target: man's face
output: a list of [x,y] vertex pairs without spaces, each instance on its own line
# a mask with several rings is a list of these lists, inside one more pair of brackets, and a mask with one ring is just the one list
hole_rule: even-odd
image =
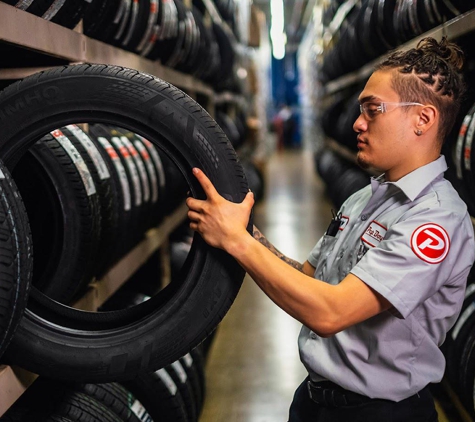
[[[358,149],[357,158],[358,164],[363,168],[374,168],[383,172],[388,172],[404,163],[407,157],[411,154],[414,131],[414,124],[417,114],[412,108],[408,112],[407,107],[399,107],[389,106],[386,113],[376,113],[372,116],[361,114],[355,122],[353,128],[357,133],[357,145]],[[398,95],[391,86],[392,71],[376,71],[369,79],[359,98],[360,104],[366,103],[375,111],[381,102],[390,102],[397,103],[401,101]]]

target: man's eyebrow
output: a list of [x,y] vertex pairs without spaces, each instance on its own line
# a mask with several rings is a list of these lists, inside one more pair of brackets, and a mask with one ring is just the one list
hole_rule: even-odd
[[379,100],[378,97],[377,97],[373,95],[369,95],[362,98],[359,98],[358,101],[361,104],[365,102],[370,101]]

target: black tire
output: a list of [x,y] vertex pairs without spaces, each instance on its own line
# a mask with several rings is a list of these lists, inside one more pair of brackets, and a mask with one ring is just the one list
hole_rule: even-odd
[[110,157],[113,162],[122,186],[124,198],[127,197],[128,204],[126,208],[129,214],[129,219],[126,227],[122,227],[124,242],[123,248],[121,254],[125,253],[138,243],[143,237],[143,231],[141,227],[143,208],[142,186],[136,165],[125,146],[123,146],[116,130],[109,125],[101,124],[92,124],[88,126],[90,133],[110,155]]
[[84,0],[65,0],[64,3],[54,14],[50,19],[53,22],[65,27],[72,29],[77,26],[83,17],[87,9],[90,5],[92,1]]
[[114,262],[125,254],[130,248],[131,244],[129,231],[134,225],[134,212],[132,204],[132,189],[121,159],[107,138],[94,133],[94,125],[89,125],[89,135],[98,148],[99,151],[107,164],[108,164],[111,176],[110,180],[113,195],[118,198],[119,206],[118,211],[118,220],[117,225],[121,230],[114,229],[116,233],[116,244],[111,246],[111,262]]
[[100,1],[96,0],[85,10],[83,21],[83,30],[84,34],[90,37],[104,41],[108,39],[109,35],[117,25],[113,23],[118,14],[118,9],[120,9],[116,0],[102,0]]
[[259,203],[264,197],[265,187],[263,174],[251,160],[247,159],[248,160],[242,160],[242,164],[245,171],[246,175],[250,188],[254,195],[255,203]]
[[46,422],[51,420],[50,417],[59,418],[63,417],[74,422],[123,422],[118,416],[105,406],[90,396],[82,392],[76,391],[62,384],[52,380],[39,377],[26,391],[10,408],[5,415],[7,421],[30,422]]
[[101,229],[95,272],[96,278],[100,279],[102,275],[106,272],[117,257],[115,246],[119,238],[117,227],[124,227],[119,223],[120,207],[120,199],[113,182],[112,175],[113,170],[107,162],[99,148],[89,136],[80,128],[76,125],[69,125],[66,127],[62,127],[61,130],[70,140],[82,156],[88,167],[92,176],[97,190],[100,203]]
[[199,347],[179,359],[183,367],[187,373],[188,378],[192,388],[193,396],[196,409],[196,415],[198,420],[203,407],[205,395],[205,388],[204,365],[202,354]]
[[[151,200],[152,208],[150,224],[151,228],[157,226],[162,220],[164,213],[160,205],[160,201],[163,199],[164,193],[164,187],[165,181],[162,164],[158,152],[153,158],[146,145],[147,141],[139,136],[135,136],[134,143],[135,147],[140,154],[146,166],[150,181],[151,187]],[[154,150],[153,145],[150,144],[150,148]]]
[[31,284],[33,263],[31,234],[26,212],[18,190],[9,172],[0,160],[0,356],[2,356],[10,341],[23,315],[29,295]]
[[[239,290],[244,276],[244,271],[235,260],[223,251],[209,247],[196,234],[182,277],[147,301],[132,308],[114,312],[95,313],[79,311],[51,301],[30,300],[28,306],[7,352],[9,361],[40,375],[83,382],[107,382],[130,378],[167,366],[195,347],[211,333],[227,312]],[[192,99],[178,89],[159,79],[137,71],[113,66],[85,64],[62,67],[39,73],[8,86],[0,94],[0,155],[12,168],[27,149],[52,129],[80,122],[102,122],[123,127],[148,139],[173,161],[186,181],[191,195],[200,198],[205,197],[191,170],[196,165],[204,170],[221,195],[233,202],[242,202],[249,189],[241,165],[231,145],[214,120]]]
[[[50,7],[54,2],[56,0],[33,0],[33,2],[27,7],[26,11],[33,14],[37,16],[42,16]],[[19,7],[24,10],[23,7]],[[20,3],[19,1],[17,4]]]
[[[446,374],[448,379],[456,393],[461,396],[463,395],[462,387],[464,383],[462,379],[465,375],[462,370],[461,361],[465,346],[470,333],[475,328],[475,284],[471,283],[467,288],[465,297],[459,317],[453,328],[448,333],[445,347],[446,349],[446,361],[447,359]],[[473,280],[473,271],[471,274]]]
[[117,383],[106,383],[104,384],[88,384],[72,385],[72,388],[85,393],[101,403],[113,412],[124,422],[130,422],[151,421],[151,417],[150,417],[141,403],[123,386]]
[[150,226],[150,222],[152,218],[153,206],[151,193],[153,189],[152,182],[150,177],[144,160],[133,142],[138,138],[135,134],[129,131],[119,128],[111,128],[120,135],[121,142],[127,149],[137,169],[141,186],[143,204],[142,202],[141,220],[142,224],[139,225],[139,230],[144,233]]
[[94,182],[84,161],[74,146],[60,130],[56,129],[36,143],[24,157],[17,163],[13,174],[24,201],[31,224],[33,240],[36,247],[33,276],[33,295],[41,295],[39,291],[62,303],[67,303],[86,287],[93,278],[100,231],[100,215],[99,200]]
[[135,379],[122,383],[126,388],[133,393],[136,398],[141,402],[152,419],[157,422],[165,421],[182,422],[191,422],[188,418],[184,401],[178,388],[166,369],[163,368],[151,373],[141,375]]
[[149,43],[153,43],[153,38],[156,33],[158,29],[157,24],[159,14],[160,6],[160,0],[149,0],[149,8],[148,19],[144,28],[143,34],[140,40],[139,39],[135,48],[135,52],[139,54],[143,52],[147,48]]
[[188,376],[188,372],[185,370],[181,361],[178,360],[169,365],[165,368],[177,386],[181,396],[183,399],[187,416],[187,420],[190,422],[197,422],[197,404],[195,401],[195,397],[192,384]]
[[469,333],[463,346],[460,363],[460,398],[462,402],[472,418],[475,418],[475,324],[472,323]]

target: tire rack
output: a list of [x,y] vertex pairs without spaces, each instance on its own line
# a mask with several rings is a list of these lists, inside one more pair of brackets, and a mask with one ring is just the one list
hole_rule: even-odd
[[[78,63],[104,63],[127,67],[154,75],[180,88],[201,105],[213,116],[216,100],[239,104],[243,101],[242,97],[229,92],[220,93],[218,99],[211,87],[192,76],[164,66],[159,63],[88,37],[81,33],[81,23],[73,30],[60,26],[0,1],[0,43],[6,43],[23,49],[30,50],[57,61],[59,65]],[[100,280],[93,281],[84,296],[73,305],[83,310],[94,311],[128,279],[155,251],[159,250],[162,264],[162,275],[164,284],[170,281],[170,262],[168,236],[186,218],[187,208],[183,203],[157,227],[151,229],[147,232],[144,240],[135,247]],[[0,365],[0,417],[36,379],[37,375],[15,366]],[[39,67],[33,67],[3,68],[1,59],[6,63],[8,59],[4,57],[0,59],[0,80],[10,80],[21,79],[32,74],[58,65]]]
[[[475,9],[471,10],[444,23],[424,33],[397,47],[398,49],[407,50],[416,47],[418,43],[421,39],[429,36],[437,39],[447,35],[448,40],[453,40],[475,30]],[[327,83],[322,88],[321,97],[320,102],[324,101],[334,94],[341,90],[359,82],[362,82],[370,76],[373,71],[375,65],[385,58],[390,53],[387,53],[370,62],[357,70],[346,74]],[[461,421],[466,422],[473,422],[471,417],[452,388],[448,381],[444,378],[441,383],[442,387],[456,410]],[[323,139],[324,147],[331,149],[343,158],[353,163],[356,163],[356,156],[354,152],[332,139],[326,138]],[[333,34],[344,19],[344,15],[337,14],[330,26]],[[342,9],[347,13],[356,2],[353,0],[348,0],[343,6],[347,5],[348,7]],[[444,411],[439,404],[438,409],[439,413]],[[475,228],[475,218],[472,216],[472,222]],[[373,171],[369,168],[368,173],[374,175]]]

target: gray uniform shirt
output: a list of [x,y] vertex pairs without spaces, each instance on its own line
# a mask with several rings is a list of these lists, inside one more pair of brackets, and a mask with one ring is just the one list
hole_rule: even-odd
[[467,276],[474,259],[473,227],[466,206],[450,183],[442,176],[447,167],[445,159],[442,155],[437,160],[417,169],[396,182],[384,182],[384,176],[371,179],[371,184],[353,195],[341,206],[341,225],[336,236],[323,235],[307,259],[315,268],[315,278],[336,285],[350,272],[384,297],[393,305],[391,309],[342,331],[329,338],[322,338],[304,326],[299,336],[300,356],[312,379],[328,379],[347,389],[370,397],[399,401],[414,394],[431,382],[440,382],[445,369],[445,359],[439,348],[456,319],[462,306]]

